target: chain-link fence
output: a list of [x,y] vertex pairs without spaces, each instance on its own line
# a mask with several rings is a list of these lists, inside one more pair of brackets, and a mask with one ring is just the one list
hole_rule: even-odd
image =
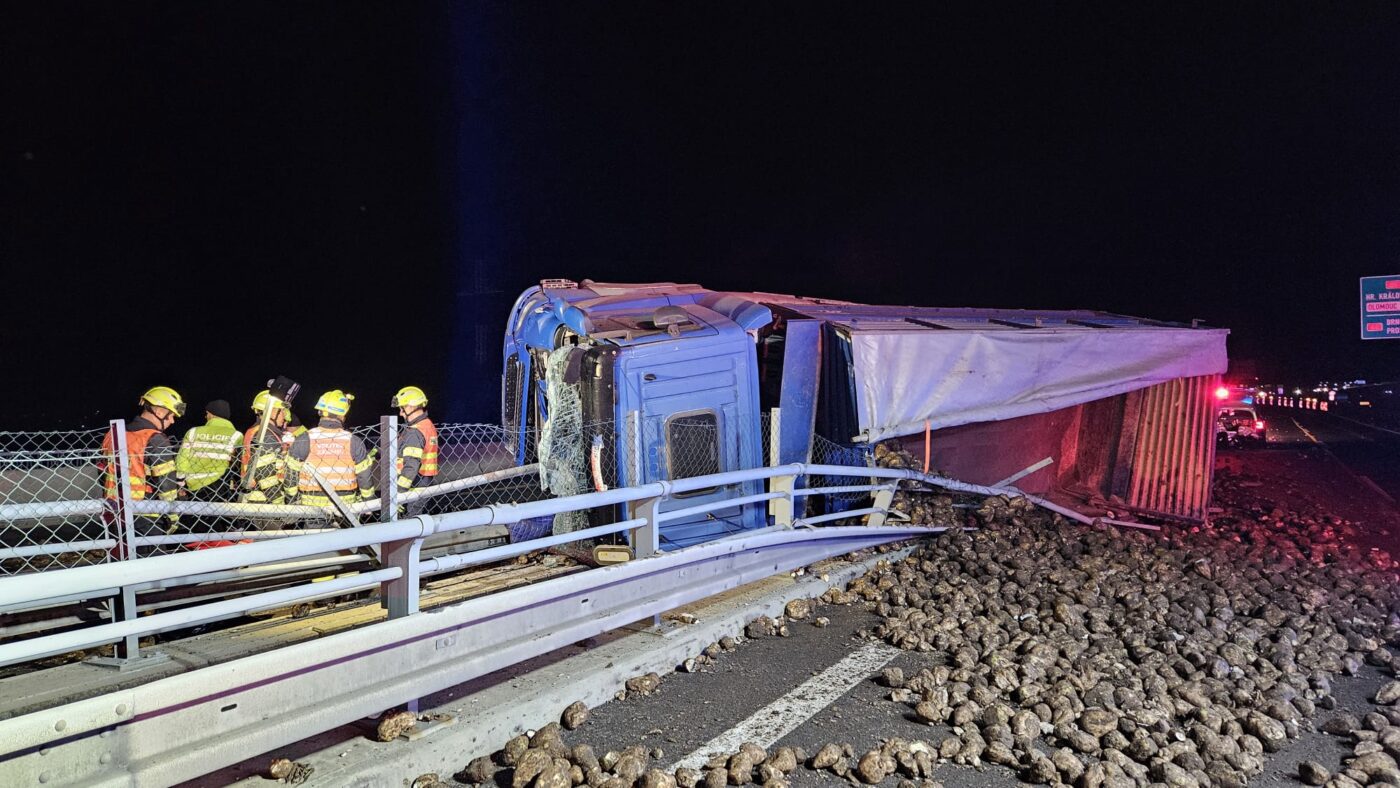
[[[819,435],[813,435],[812,464],[870,467],[874,467],[873,446],[869,444],[845,444],[836,442]],[[869,494],[862,492],[844,492],[826,495],[812,505],[821,505],[824,514],[861,508],[868,505]],[[831,477],[814,475],[809,478],[809,486],[816,487],[851,485],[850,477]]]
[[[417,474],[402,450],[416,426],[398,423],[395,468],[383,468],[386,449],[379,424],[350,428],[344,438],[345,456],[295,457],[298,433],[273,424],[264,432],[203,425],[172,436],[168,443],[122,421],[108,429],[73,432],[0,433],[0,574],[12,574],[205,548],[255,539],[275,538],[348,525],[347,512],[358,523],[381,520],[385,483],[398,487],[410,472],[412,489],[399,491],[397,514],[439,513],[585,493],[656,478],[678,479],[770,464],[770,421],[765,414],[754,437],[752,425],[725,425],[714,412],[703,411],[646,419],[635,413],[622,422],[584,422],[562,409],[539,430],[521,431],[488,424],[438,424],[436,463],[419,460]],[[824,464],[867,465],[869,451],[816,437],[811,461]],[[561,533],[599,524],[615,513],[602,511],[555,518],[551,531]],[[828,512],[860,507],[865,496],[849,493],[828,496],[823,505]],[[519,457],[538,458],[538,466],[519,467]],[[749,494],[716,489],[688,495]],[[338,502],[332,504],[322,483],[334,489]],[[813,478],[812,487],[829,481]]]
[[116,543],[116,531],[104,507],[99,464],[104,460],[103,441],[106,430],[27,432],[0,432],[0,575],[40,570],[53,566],[76,566],[109,561]]

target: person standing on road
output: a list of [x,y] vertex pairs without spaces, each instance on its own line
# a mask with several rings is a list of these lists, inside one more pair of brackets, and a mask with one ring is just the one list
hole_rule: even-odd
[[[398,456],[396,464],[396,485],[400,493],[432,484],[438,473],[438,433],[426,410],[428,400],[421,387],[407,386],[400,389],[391,401],[391,406],[397,408],[404,425],[399,434]],[[422,510],[422,502],[410,503],[407,508],[408,514],[416,514]]]
[[229,420],[231,416],[229,402],[220,399],[209,402],[205,409],[206,424],[191,428],[182,439],[176,458],[176,472],[190,498],[196,501],[226,501],[231,498],[231,492],[225,478],[232,464],[239,437],[238,432]]
[[[126,460],[130,484],[131,499],[135,501],[151,499],[174,502],[178,496],[180,488],[176,473],[175,450],[165,431],[186,412],[186,404],[177,392],[170,387],[158,386],[145,391],[138,402],[142,409],[139,415],[126,424]],[[121,499],[119,464],[116,457],[116,437],[114,431],[108,431],[101,448],[104,458],[99,463],[105,498],[113,501]],[[141,536],[164,532],[174,534],[178,529],[178,516],[142,515],[136,518]]]
[[353,396],[337,389],[324,393],[317,402],[316,409],[320,416],[319,425],[294,440],[287,459],[287,469],[284,489],[289,502],[323,506],[332,502],[315,478],[323,479],[339,498],[349,503],[374,498],[373,459],[362,440],[345,429],[344,424]]

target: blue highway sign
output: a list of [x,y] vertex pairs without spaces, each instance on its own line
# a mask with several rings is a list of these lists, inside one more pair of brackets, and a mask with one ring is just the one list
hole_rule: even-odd
[[1361,277],[1360,282],[1361,304],[1361,336],[1362,340],[1377,339],[1400,339],[1400,275]]

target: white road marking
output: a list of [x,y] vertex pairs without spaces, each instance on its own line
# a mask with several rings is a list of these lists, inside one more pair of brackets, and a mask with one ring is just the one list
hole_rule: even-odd
[[676,763],[668,771],[680,768],[700,769],[713,757],[722,754],[732,754],[745,742],[752,742],[766,749],[797,728],[889,662],[901,650],[881,643],[872,643],[864,646],[806,681],[788,693],[764,707]]
[[1294,418],[1289,418],[1305,436],[1313,443],[1320,443],[1316,437],[1308,430],[1304,427]]

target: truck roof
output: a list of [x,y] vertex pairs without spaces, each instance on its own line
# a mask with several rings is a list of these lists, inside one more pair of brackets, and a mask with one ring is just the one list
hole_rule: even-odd
[[699,304],[748,331],[771,322],[771,310],[776,309],[798,317],[822,320],[855,331],[928,330],[1003,331],[1046,329],[1061,330],[1207,328],[1201,324],[1150,319],[1087,309],[1051,310],[872,305],[840,300],[761,292],[714,291],[695,284],[667,282],[630,284],[551,280],[536,290],[544,298],[561,301],[577,310],[592,330],[587,333],[604,332],[613,337],[631,327],[634,339],[648,332],[644,324],[651,313],[662,306],[686,307]]

